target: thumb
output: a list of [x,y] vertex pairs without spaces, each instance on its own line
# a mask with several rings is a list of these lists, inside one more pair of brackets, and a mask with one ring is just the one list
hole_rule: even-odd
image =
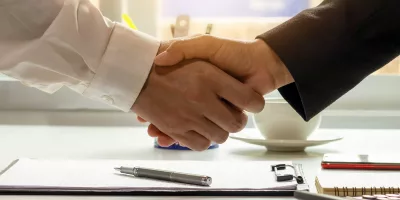
[[[178,52],[172,52],[170,51],[172,50],[168,49],[167,50],[163,52],[156,56],[155,60],[154,61],[155,64],[161,66],[171,66],[176,64],[183,60],[184,60],[184,56]],[[174,48],[173,50],[175,50]]]
[[174,65],[178,63],[183,60],[196,58],[199,59],[205,59],[207,60],[211,58],[215,55],[222,45],[222,42],[215,37],[207,35],[203,35],[195,37],[189,38],[173,42],[165,51],[160,54],[156,56],[154,63],[161,66],[167,66]]

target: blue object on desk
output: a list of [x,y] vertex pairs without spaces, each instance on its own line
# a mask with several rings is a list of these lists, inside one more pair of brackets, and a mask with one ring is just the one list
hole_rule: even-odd
[[[186,147],[184,147],[178,144],[177,143],[172,145],[168,147],[163,147],[158,144],[157,139],[155,139],[154,142],[154,147],[157,148],[163,149],[178,150],[192,150]],[[207,149],[214,149],[219,147],[219,144],[213,144],[215,143],[211,144],[209,148]]]

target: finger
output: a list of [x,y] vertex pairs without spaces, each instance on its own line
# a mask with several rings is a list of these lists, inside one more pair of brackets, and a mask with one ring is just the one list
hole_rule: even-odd
[[137,120],[142,123],[146,123],[147,121],[139,116],[137,116]]
[[158,145],[160,145],[162,147],[168,147],[174,144],[175,143],[177,142],[170,137],[166,135],[159,135],[161,136],[157,137],[157,141]]
[[157,142],[160,146],[165,147],[171,146],[171,145],[175,143],[175,140],[170,137],[167,135],[163,133],[156,127],[152,124],[148,126],[148,132],[149,136],[153,137],[157,137]]
[[174,139],[182,145],[195,151],[202,151],[208,149],[212,142],[200,134],[194,131],[189,131],[183,134],[178,134],[174,135]]
[[211,121],[205,117],[204,117],[202,121],[201,119],[195,127],[194,125],[194,130],[205,137],[206,138],[211,141],[220,144],[224,143],[228,138],[229,134],[228,132],[221,128]]
[[171,141],[175,141],[173,139],[164,133],[162,132],[156,127],[152,124],[150,126],[149,124],[148,131],[148,135],[152,137],[155,137],[167,139]]
[[151,123],[148,127],[148,130],[147,131],[149,136],[153,137],[157,137],[161,135],[163,135],[165,134],[161,132],[157,127],[152,124]]
[[250,87],[231,77],[226,75],[224,72],[220,71],[220,73],[223,73],[222,76],[218,76],[218,80],[214,80],[214,87],[215,91],[220,97],[224,99],[230,103],[234,106],[241,110],[245,110],[249,112],[256,113],[260,112],[263,110],[265,103],[263,96],[256,92]]
[[206,35],[197,36],[183,39],[173,42],[165,51],[160,54],[156,56],[154,63],[161,66],[169,66],[174,65],[178,63],[183,60],[195,58],[202,59],[209,59],[213,57],[221,47],[223,44],[223,40],[217,38],[212,36]]
[[237,109],[225,103],[217,96],[215,96],[215,97],[208,100],[207,107],[204,112],[204,116],[227,132],[232,133],[237,132],[243,129],[247,122],[247,117],[244,113]]

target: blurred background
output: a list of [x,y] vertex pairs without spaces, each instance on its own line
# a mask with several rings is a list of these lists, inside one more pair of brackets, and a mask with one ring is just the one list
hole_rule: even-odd
[[[123,23],[121,16],[124,12],[131,17],[139,30],[163,40],[171,39],[177,33],[175,29],[180,26],[186,27],[187,35],[202,33],[231,38],[249,40],[262,33],[276,26],[305,9],[317,6],[322,0],[185,0],[91,0],[101,11],[104,15],[112,20]],[[363,117],[367,116],[381,118],[388,115],[399,117],[398,112],[400,108],[400,93],[397,88],[400,84],[400,59],[397,58],[369,77],[326,110],[322,126],[335,126],[340,122],[342,126],[347,126],[348,117]],[[7,115],[1,114],[12,112],[26,112],[33,113],[37,112],[100,113],[110,116],[132,116],[132,114],[124,114],[111,107],[84,98],[69,89],[65,88],[52,95],[44,93],[36,89],[27,87],[20,83],[0,74],[0,123],[28,123],[29,120],[13,120]],[[116,119],[107,121],[104,125],[128,125],[135,124],[134,120],[126,120],[122,122]],[[178,20],[178,16],[187,16],[189,20],[182,21]],[[276,97],[280,95],[275,91],[267,96]],[[364,121],[360,121],[360,126],[366,125]],[[90,122],[83,120],[88,123],[94,123],[95,119]],[[398,126],[396,122],[392,126]],[[89,114],[88,118],[93,117]]]

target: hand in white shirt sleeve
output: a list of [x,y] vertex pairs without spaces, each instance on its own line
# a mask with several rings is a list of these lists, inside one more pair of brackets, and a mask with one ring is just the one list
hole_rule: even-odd
[[103,102],[126,112],[130,110],[145,83],[160,45],[159,41],[152,37],[140,32],[132,30],[122,25],[105,18],[95,6],[88,0],[0,0],[0,72],[16,79],[27,85],[49,93],[57,92],[64,85],[91,99]]
[[263,97],[250,88],[209,63],[193,60],[170,67],[154,66],[153,62],[157,53],[170,44],[159,41],[142,33],[130,29],[107,19],[87,0],[0,0],[0,72],[15,78],[30,86],[52,93],[66,86],[91,99],[101,101],[125,111],[133,111],[169,137],[194,150],[202,150],[207,148],[211,142],[223,143],[229,136],[228,132],[236,132],[244,128],[248,117],[240,110],[245,109],[261,111],[264,103]]

